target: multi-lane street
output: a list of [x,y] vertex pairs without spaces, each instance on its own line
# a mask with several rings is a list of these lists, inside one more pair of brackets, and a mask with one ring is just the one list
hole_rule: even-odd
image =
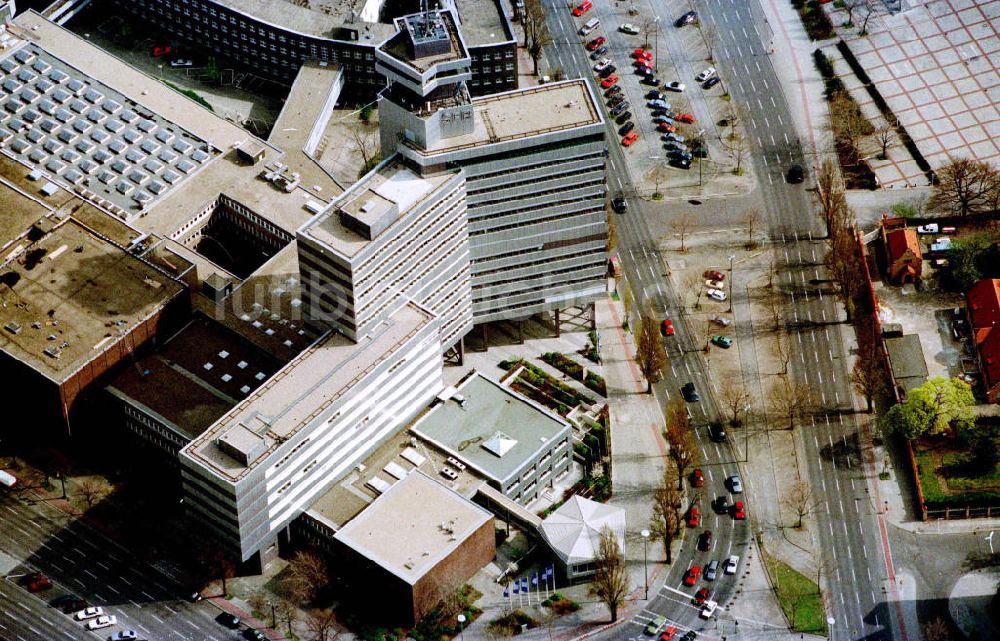
[[[750,160],[757,178],[757,201],[763,205],[787,304],[786,314],[794,353],[793,374],[817,394],[824,410],[807,420],[798,433],[818,507],[815,514],[822,571],[828,589],[827,604],[833,639],[897,638],[886,602],[888,546],[884,523],[870,494],[868,470],[861,466],[859,426],[852,413],[853,405],[837,300],[809,284],[822,279],[823,246],[813,207],[803,185],[789,185],[785,178],[790,165],[806,164],[789,103],[769,59],[774,34],[758,3],[711,0],[693,5],[718,36],[712,48],[722,81],[735,103],[746,106],[743,125],[750,141]],[[633,196],[629,215],[618,217],[619,255],[636,298],[669,315],[680,328],[661,390],[661,400],[676,398],[679,385],[692,380],[704,397],[691,408],[714,484],[720,482],[723,468],[735,469],[731,449],[711,443],[703,433],[704,426],[719,414],[711,399],[709,378],[698,354],[693,352],[663,260],[645,221],[649,205],[635,198],[630,171],[614,130],[609,129],[609,192]],[[668,54],[670,69],[660,60],[661,78],[689,81],[706,63],[692,55],[685,41],[695,31],[673,29],[672,20],[693,7],[687,2],[634,3],[640,14],[629,20],[637,24],[659,17],[661,57]],[[569,77],[593,78],[590,63],[565,4],[548,2],[553,41],[549,63],[561,66]],[[647,613],[662,613],[685,626],[702,627],[686,602],[671,590],[679,587],[686,560],[672,566],[662,593],[648,604]],[[602,19],[603,29],[590,35],[608,37],[610,53],[619,60],[625,60],[636,42],[615,30],[623,18],[609,3],[598,0],[588,16]],[[736,527],[719,544],[738,551],[748,545],[748,529]],[[692,111],[704,122],[712,115],[701,92],[691,92]],[[702,562],[705,554],[696,552],[690,535],[679,557]],[[643,104],[638,84],[625,87],[632,105]],[[637,121],[643,136],[655,136],[641,116]],[[724,582],[717,596],[723,604],[727,596]]]
[[[135,562],[128,551],[95,529],[71,517],[29,491],[21,494],[11,493],[0,495],[0,551],[4,578],[0,583],[0,638],[10,641],[104,639],[117,630],[135,630],[140,638],[219,641],[239,639],[239,634],[222,626],[213,619],[220,611],[206,602],[192,604],[183,599],[185,588],[146,564]],[[117,617],[117,625],[90,633],[71,616],[50,605],[51,601],[65,594],[73,594]],[[41,571],[53,581],[53,588],[32,595],[20,579],[25,573]]]

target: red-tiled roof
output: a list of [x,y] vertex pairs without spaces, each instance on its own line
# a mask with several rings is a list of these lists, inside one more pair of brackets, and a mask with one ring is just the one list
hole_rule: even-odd
[[982,368],[982,372],[985,378],[985,386],[988,391],[1000,382],[1000,328],[992,328],[987,334],[980,346],[980,352]]
[[985,340],[991,329],[1000,322],[1000,279],[985,279],[978,282],[969,289],[966,296],[970,319],[977,343],[981,343]]
[[894,262],[905,254],[908,249],[916,256],[920,256],[920,247],[916,230],[911,228],[897,229],[887,232],[886,237],[888,254],[890,263]]

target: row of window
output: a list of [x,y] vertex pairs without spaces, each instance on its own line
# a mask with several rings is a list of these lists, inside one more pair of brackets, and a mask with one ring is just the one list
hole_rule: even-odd
[[480,61],[486,62],[491,60],[500,61],[505,58],[509,60],[514,58],[514,52],[513,48],[508,48],[502,51],[487,52],[480,55],[472,54],[471,59],[473,63]]

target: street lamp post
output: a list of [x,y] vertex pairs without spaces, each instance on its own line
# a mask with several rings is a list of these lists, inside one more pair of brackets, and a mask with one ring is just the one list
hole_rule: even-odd
[[658,62],[659,60],[658,55],[659,25],[660,17],[656,16],[654,19],[655,28],[654,43],[654,73],[658,73]]
[[644,600],[648,600],[648,573],[647,550],[647,542],[651,532],[647,529],[643,529],[640,533],[642,537],[643,541],[644,563],[643,562],[644,570]]
[[733,311],[732,303],[733,295],[733,269],[735,257],[733,254],[728,257],[729,263],[729,312]]
[[460,613],[456,618],[460,626],[460,637],[461,641],[464,641],[464,624],[466,621],[465,615]]

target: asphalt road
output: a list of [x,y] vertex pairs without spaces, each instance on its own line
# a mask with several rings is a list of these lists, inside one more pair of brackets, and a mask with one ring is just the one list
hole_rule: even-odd
[[[104,639],[117,630],[133,629],[142,638],[159,641],[172,640],[223,641],[239,639],[239,633],[225,628],[213,619],[220,611],[206,602],[191,604],[181,598],[186,589],[144,563],[134,562],[130,552],[108,537],[27,492],[22,494],[8,493],[0,494],[0,548],[4,565],[4,577],[0,584],[0,638],[10,641]],[[75,594],[85,599],[89,605],[102,606],[107,614],[116,614],[118,625],[90,633],[78,622],[49,604],[52,599],[67,593]],[[54,582],[54,588],[33,595],[22,585],[21,574],[42,571]]]
[[[819,236],[818,221],[803,185],[788,185],[784,178],[791,164],[806,165],[786,99],[768,58],[772,33],[757,3],[708,0],[694,4],[702,19],[718,31],[714,52],[722,82],[734,101],[748,106],[744,125],[750,140],[750,160],[758,177],[759,197],[768,216],[769,235],[778,248],[776,255],[782,289],[787,293],[795,376],[820,395],[824,407],[800,432],[806,460],[806,473],[816,498],[817,539],[823,556],[822,571],[832,587],[827,600],[834,639],[888,639],[893,637],[884,595],[888,543],[869,493],[868,479],[860,457],[858,425],[854,419],[847,362],[838,323],[840,317],[837,300],[810,283],[823,279],[823,243],[811,239]],[[719,415],[702,362],[689,341],[658,249],[645,223],[644,203],[633,197],[629,214],[617,218],[619,254],[637,300],[650,301],[656,310],[671,314],[680,330],[671,351],[671,367],[660,387],[664,398],[676,397],[678,386],[691,379],[706,399],[691,406],[695,424],[702,426]],[[593,78],[590,60],[575,29],[588,17],[601,17],[603,26],[586,39],[602,35],[610,40],[610,54],[619,68],[629,68],[628,53],[643,40],[616,32],[619,22],[606,0],[599,0],[584,19],[573,20],[564,2],[548,3],[554,42],[548,54],[550,65],[560,65],[569,77]],[[677,79],[689,83],[706,62],[690,57],[686,43],[697,30],[693,27],[674,29],[672,20],[691,7],[687,3],[665,1],[639,5],[641,14],[627,19],[641,27],[644,21],[658,15],[667,54]],[[678,586],[687,559],[704,562],[704,554],[693,551],[694,538],[689,536],[661,591],[639,618],[646,621],[654,613],[662,613],[683,626],[704,629],[694,613],[672,589]],[[613,124],[609,132],[609,192],[633,194],[628,167]],[[712,477],[708,497],[718,488],[724,469],[736,469],[731,450],[708,442],[701,430],[699,436]],[[748,544],[749,527],[740,526],[722,534],[718,544],[738,552]],[[626,72],[622,77],[635,114],[644,112],[643,88]],[[697,86],[688,89],[694,114],[709,113]],[[716,597],[723,604],[730,593],[723,581]],[[641,117],[636,121],[643,136],[651,135]],[[671,80],[670,68],[662,69],[660,79]]]

